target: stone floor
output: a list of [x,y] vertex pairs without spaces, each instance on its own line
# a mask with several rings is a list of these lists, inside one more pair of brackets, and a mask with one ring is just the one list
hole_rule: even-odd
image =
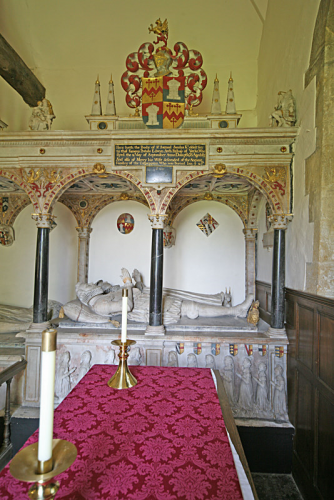
[[259,500],[304,500],[300,493],[292,476],[288,474],[270,474],[252,473],[253,480],[255,485]]

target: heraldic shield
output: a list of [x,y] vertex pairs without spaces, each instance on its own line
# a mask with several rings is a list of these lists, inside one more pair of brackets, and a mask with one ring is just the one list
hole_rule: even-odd
[[161,76],[162,77],[142,78],[142,115],[144,123],[148,128],[157,129],[171,129],[180,127],[184,120],[185,108],[185,77]]

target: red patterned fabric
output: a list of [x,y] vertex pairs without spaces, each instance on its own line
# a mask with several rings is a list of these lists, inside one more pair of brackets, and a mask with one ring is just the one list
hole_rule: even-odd
[[[125,499],[130,500],[205,500],[236,500],[243,499],[213,380],[209,369],[185,368],[130,367],[139,384],[130,389],[122,390],[109,389],[107,382],[116,370],[115,366],[95,365],[59,406],[55,413],[54,437],[71,441],[78,448],[78,456],[71,468],[57,477],[61,484],[56,499],[77,500]],[[16,480],[10,475],[8,465],[0,476],[0,499],[5,500],[26,500],[28,484]],[[25,444],[30,444],[38,440],[38,430]]]

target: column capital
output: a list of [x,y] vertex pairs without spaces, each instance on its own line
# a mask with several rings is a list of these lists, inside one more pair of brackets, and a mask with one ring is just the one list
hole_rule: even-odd
[[77,230],[79,234],[79,238],[89,238],[91,233],[93,229],[90,227],[76,227],[76,231]]
[[148,220],[149,219],[151,223],[152,229],[164,229],[164,222],[165,220],[168,216],[165,214],[162,215],[158,214],[151,214],[149,215],[148,216]]
[[257,235],[258,229],[256,228],[244,228],[243,231],[246,240],[255,240]]
[[292,221],[293,215],[291,214],[274,213],[268,217],[269,222],[271,223],[271,227],[274,229],[281,229],[286,230],[287,228],[288,222]]
[[53,229],[56,225],[55,219],[57,217],[49,213],[44,214],[42,213],[34,213],[31,215],[32,219],[36,221],[36,226],[39,228],[44,228]]

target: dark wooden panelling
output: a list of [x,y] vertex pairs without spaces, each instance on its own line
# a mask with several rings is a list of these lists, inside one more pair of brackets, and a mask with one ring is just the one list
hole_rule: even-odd
[[320,491],[324,498],[333,498],[334,494],[334,488],[333,484],[334,474],[334,405],[323,396],[320,393],[319,398],[319,409],[318,432],[318,445],[317,468],[317,483]]
[[327,384],[330,388],[334,389],[334,370],[333,366],[334,356],[334,316],[327,315],[320,312],[319,317],[319,364],[319,376],[321,380]]
[[260,309],[259,307],[260,314],[260,318],[269,324],[270,324],[271,312],[271,285],[267,283],[259,281],[256,281],[256,298],[260,303]]
[[314,321],[314,312],[313,308],[309,308],[298,304],[297,308],[299,320],[299,333],[297,345],[297,359],[310,369],[312,369],[313,363],[313,343]]
[[312,407],[313,409],[313,396],[312,385],[299,371],[298,376],[298,380],[297,395],[298,393],[295,429],[296,436],[294,442],[294,448],[302,463],[309,474],[311,478],[313,474],[314,437],[313,414]]
[[[334,300],[286,288],[286,325],[289,342],[288,351],[288,395],[289,417],[295,428],[293,467],[293,475],[305,499],[312,500],[332,500],[333,496],[334,462],[334,320]],[[258,287],[265,288],[261,283]]]

